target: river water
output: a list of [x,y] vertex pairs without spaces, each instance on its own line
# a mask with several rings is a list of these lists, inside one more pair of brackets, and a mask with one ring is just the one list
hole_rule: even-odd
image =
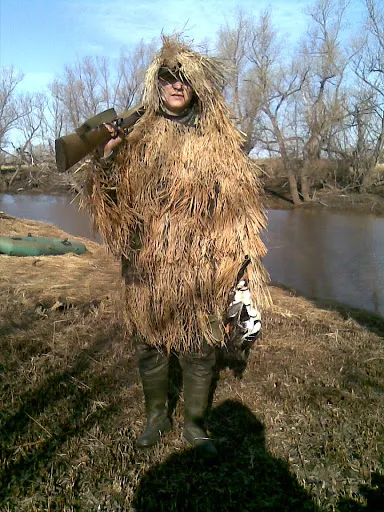
[[[268,212],[269,226],[264,238],[269,252],[265,259],[265,264],[271,276],[272,281],[293,288],[299,293],[307,297],[335,300],[347,304],[374,312],[384,316],[384,219],[367,214],[338,213],[324,210],[318,211],[298,210],[272,210]],[[100,237],[92,231],[88,216],[78,211],[78,205],[66,196],[40,195],[16,195],[0,194],[0,211],[16,217],[42,221],[54,224],[69,234],[80,236],[100,241]]]

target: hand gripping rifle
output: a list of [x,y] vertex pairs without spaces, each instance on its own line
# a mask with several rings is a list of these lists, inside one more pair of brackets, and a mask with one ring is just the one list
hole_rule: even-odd
[[71,134],[59,138],[55,140],[55,151],[57,168],[59,172],[63,172],[67,170],[99,146],[111,139],[111,132],[106,128],[105,123],[115,125],[121,127],[127,135],[142,115],[144,111],[141,106],[136,106],[118,116],[113,108],[107,110],[86,121]]

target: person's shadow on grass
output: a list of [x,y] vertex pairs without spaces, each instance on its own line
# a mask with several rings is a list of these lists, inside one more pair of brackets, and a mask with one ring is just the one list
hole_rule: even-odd
[[[359,486],[359,495],[355,498],[343,498],[339,500],[337,510],[339,512],[384,512],[384,476],[377,472],[373,472],[371,475],[371,485],[364,484]],[[367,503],[363,505],[359,499],[359,497],[363,497]]]
[[267,451],[265,445],[264,427],[251,411],[240,402],[228,400],[212,410],[209,426],[219,452],[218,458],[213,461],[208,461],[198,458],[195,451],[191,449],[172,455],[161,464],[151,469],[143,476],[135,493],[131,511],[142,512],[210,512],[233,511],[240,512],[263,511],[290,511],[294,512],[318,510],[311,498],[290,473],[287,463],[272,456]]

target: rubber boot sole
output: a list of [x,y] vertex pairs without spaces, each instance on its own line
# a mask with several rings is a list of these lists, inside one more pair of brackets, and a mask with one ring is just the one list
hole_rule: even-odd
[[183,439],[191,446],[196,449],[197,453],[205,459],[214,459],[218,456],[218,452],[212,440],[208,437],[206,433],[202,432],[189,433],[184,431],[183,435]]
[[138,438],[136,441],[136,446],[140,449],[150,448],[158,443],[163,435],[171,431],[172,429],[171,421],[167,418],[159,423],[152,425],[148,425],[142,434]]

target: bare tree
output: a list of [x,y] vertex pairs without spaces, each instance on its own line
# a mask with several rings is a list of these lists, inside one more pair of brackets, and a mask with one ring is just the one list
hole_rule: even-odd
[[[363,104],[356,111],[356,122],[360,127],[356,157],[355,163],[356,167],[355,172],[359,179],[360,190],[364,191],[369,183],[374,169],[382,157],[384,145],[384,10],[377,0],[364,0],[367,14],[366,29],[366,43],[361,51],[354,60],[356,74],[362,82],[366,91],[366,98]],[[369,130],[363,129],[369,116]]]
[[235,27],[226,26],[220,29],[218,47],[219,55],[231,65],[232,72],[226,92],[227,98],[233,109],[238,127],[247,135],[245,150],[249,152],[256,148],[272,154],[280,154],[283,164],[284,170],[288,178],[291,194],[295,204],[300,203],[296,177],[292,164],[292,151],[296,151],[295,136],[295,129],[292,123],[293,117],[289,115],[293,97],[300,91],[306,76],[306,72],[298,69],[292,59],[283,56],[283,44],[272,24],[270,10],[261,14],[257,21],[241,12],[237,14]]
[[254,147],[254,127],[259,105],[254,105],[254,101],[247,101],[250,96],[245,80],[246,74],[249,68],[249,61],[247,55],[252,20],[241,11],[238,11],[235,18],[235,26],[231,27],[228,23],[219,29],[218,36],[217,51],[218,57],[228,65],[228,82],[225,88],[224,93],[235,117],[235,121],[238,127],[246,136],[246,145],[245,150],[248,154]]
[[47,103],[47,96],[43,93],[27,93],[19,97],[19,110],[24,113],[15,125],[18,131],[21,144],[18,149],[19,157],[25,161],[25,163],[34,163],[34,152],[33,148],[35,143],[40,143],[44,135],[43,129],[44,123],[44,113]]
[[382,128],[380,119],[375,113],[375,93],[363,84],[356,84],[348,88],[348,95],[345,101],[343,118],[338,122],[333,124],[329,131],[323,148],[330,158],[336,159],[341,163],[340,170],[344,172],[338,177],[344,184],[362,191],[368,183],[372,162],[372,150],[376,147]]
[[0,71],[0,151],[3,151],[8,142],[7,135],[15,126],[18,121],[25,113],[19,108],[18,95],[16,91],[17,86],[22,80],[24,75],[20,72],[18,72],[12,67],[3,67]]
[[253,95],[253,104],[258,104],[262,116],[262,120],[258,127],[260,131],[257,141],[270,151],[274,146],[280,154],[285,172],[288,178],[292,198],[295,204],[301,203],[298,192],[296,176],[291,162],[292,156],[291,145],[295,138],[288,114],[290,110],[290,104],[295,95],[300,91],[306,79],[307,71],[298,69],[294,60],[283,58],[282,51],[283,45],[272,25],[270,11],[262,13],[257,24],[252,27],[248,57],[252,65],[247,80],[252,90],[248,92]]
[[51,88],[51,92],[55,94],[56,100],[61,102],[67,115],[66,124],[73,129],[80,125],[83,121],[95,115],[99,112],[103,110],[106,103],[103,93],[104,91],[100,84],[97,65],[92,57],[86,57],[79,61],[75,62],[74,66],[66,66],[63,74],[52,83]]
[[119,112],[125,111],[140,101],[143,89],[145,72],[153,58],[155,51],[155,40],[147,45],[142,39],[131,54],[121,52],[115,75],[117,77],[113,85],[113,104]]
[[333,125],[339,122],[344,116],[344,94],[342,90],[344,75],[348,63],[348,59],[341,49],[340,39],[342,24],[347,4],[344,0],[318,0],[308,11],[311,20],[306,37],[302,43],[300,52],[304,63],[310,68],[307,79],[302,89],[303,117],[306,132],[303,148],[303,164],[301,174],[301,191],[304,201],[310,201],[310,177],[316,165],[316,161],[320,159],[322,148]]
[[42,121],[41,128],[41,138],[43,149],[53,156],[55,151],[54,142],[55,140],[70,131],[68,120],[69,117],[64,104],[61,100],[60,91],[61,90],[60,85],[55,79],[49,86],[50,93],[46,95],[46,100],[44,104],[40,104],[39,110]]
[[51,147],[54,139],[76,128],[87,119],[106,109],[113,107],[120,113],[139,101],[143,85],[145,71],[153,56],[154,50],[154,42],[147,44],[141,41],[131,54],[122,53],[116,65],[106,58],[102,57],[85,57],[81,60],[76,61],[72,66],[66,66],[63,73],[50,84],[51,99],[48,104],[44,126],[45,132],[49,134],[49,143]]

